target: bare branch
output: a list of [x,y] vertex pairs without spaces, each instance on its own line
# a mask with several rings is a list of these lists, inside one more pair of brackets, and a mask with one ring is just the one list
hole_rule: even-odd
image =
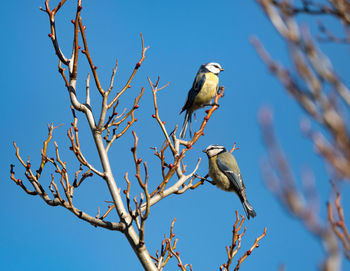
[[127,82],[120,92],[118,92],[116,96],[113,99],[108,105],[108,109],[112,107],[113,105],[125,91],[129,88],[130,88],[130,84],[134,77],[137,71],[141,66],[141,65],[145,58],[145,54],[147,50],[149,47],[144,48],[144,42],[142,34],[140,33],[141,40],[142,46],[141,57],[139,61],[135,66],[135,67],[132,73]]
[[262,238],[266,236],[267,227],[266,229],[265,227],[263,234],[258,237],[255,241],[251,248],[247,251],[245,253],[242,257],[240,257],[236,266],[234,270],[236,271],[239,270],[240,267],[243,262],[251,253],[255,248],[259,247],[259,242]]

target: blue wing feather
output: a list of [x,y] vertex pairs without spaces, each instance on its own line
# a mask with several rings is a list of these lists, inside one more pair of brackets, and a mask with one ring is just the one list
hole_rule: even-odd
[[181,113],[185,110],[187,110],[192,107],[192,105],[197,94],[199,93],[203,86],[206,80],[206,76],[205,73],[198,73],[194,81],[191,89],[189,90],[186,102],[182,109]]
[[[221,159],[220,160],[220,155],[219,155],[216,160],[216,162],[219,168],[228,178],[232,184],[236,192],[238,192],[244,189],[244,184],[242,180],[241,175],[234,172],[232,168],[230,167],[228,163]],[[228,158],[228,155],[225,157]]]

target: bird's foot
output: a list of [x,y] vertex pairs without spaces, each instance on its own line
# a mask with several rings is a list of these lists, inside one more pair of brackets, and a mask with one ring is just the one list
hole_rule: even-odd
[[198,174],[194,174],[193,176],[203,181],[203,182],[206,181],[213,185],[216,185],[216,182],[214,181],[212,181],[206,178],[209,176],[208,174],[204,177],[199,176]]
[[208,104],[203,105],[206,106],[215,106],[219,107],[221,106],[217,103],[210,103]]

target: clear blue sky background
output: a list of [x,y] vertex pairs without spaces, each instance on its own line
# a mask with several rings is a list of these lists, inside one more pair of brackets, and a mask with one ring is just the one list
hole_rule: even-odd
[[[304,230],[301,224],[287,214],[263,184],[259,166],[261,159],[266,155],[257,121],[257,112],[262,105],[270,105],[274,110],[277,134],[295,171],[296,178],[300,181],[300,172],[306,168],[313,168],[321,200],[320,207],[321,217],[325,215],[325,204],[329,194],[328,178],[323,160],[314,155],[312,144],[300,135],[299,124],[304,114],[267,71],[249,42],[251,35],[257,35],[276,58],[288,65],[287,49],[255,1],[203,1],[157,1],[83,1],[83,20],[86,25],[89,46],[103,86],[107,87],[113,65],[118,58],[119,64],[115,90],[122,87],[140,56],[140,32],[144,34],[145,44],[150,46],[144,65],[137,74],[131,88],[123,98],[118,112],[130,105],[142,86],[147,88],[136,115],[139,120],[133,128],[140,137],[139,155],[148,163],[150,170],[150,184],[153,188],[160,182],[159,163],[148,147],[159,146],[162,139],[160,129],[152,118],[153,110],[151,91],[147,82],[147,75],[154,81],[159,74],[161,84],[172,83],[168,88],[159,93],[159,106],[161,118],[166,122],[169,131],[177,124],[182,124],[183,118],[179,113],[200,64],[213,61],[220,63],[225,69],[220,78],[220,83],[226,87],[225,95],[207,127],[206,132],[184,160],[192,170],[199,156],[203,158],[198,172],[204,176],[207,172],[207,159],[200,151],[210,144],[222,144],[230,148],[235,141],[241,149],[235,152],[246,184],[248,197],[259,215],[246,223],[247,230],[239,257],[263,231],[264,227],[268,228],[268,235],[242,266],[242,270],[277,270],[278,264],[285,264],[288,270],[315,270],[323,257],[323,251],[318,240]],[[1,176],[0,211],[2,218],[0,236],[0,270],[141,270],[140,265],[121,233],[96,228],[79,220],[63,208],[47,206],[40,198],[28,196],[9,179],[9,163],[16,163],[16,176],[24,179],[23,172],[16,160],[12,141],[16,140],[24,158],[31,157],[32,165],[37,168],[43,140],[47,137],[47,123],[65,124],[54,133],[64,159],[73,173],[78,167],[69,151],[66,133],[72,120],[67,92],[57,70],[57,60],[48,36],[49,26],[47,15],[37,9],[45,1],[5,1],[0,11],[0,25],[2,40],[0,44],[2,95],[0,105],[2,125],[0,167]],[[192,263],[194,270],[215,270],[227,260],[225,246],[230,244],[235,210],[243,211],[238,198],[207,184],[180,196],[172,196],[153,206],[146,228],[146,240],[149,251],[154,252],[159,249],[164,233],[168,233],[171,221],[176,216],[175,231],[179,239],[178,248],[185,263]],[[75,202],[78,207],[94,215],[99,205],[104,211],[107,207],[103,200],[110,200],[104,182],[95,177],[86,182],[76,193]],[[119,186],[126,187],[122,177],[127,170],[132,177],[134,170],[130,148],[132,144],[131,129],[127,135],[114,145],[111,151],[113,170]],[[65,53],[70,56],[72,40],[72,20],[75,9],[76,1],[69,1],[57,15],[58,38]],[[323,45],[323,49],[330,55],[341,76],[348,77],[348,51],[336,45]],[[84,117],[80,115],[79,124],[83,150],[92,163],[100,168]],[[86,59],[81,56],[78,88],[79,96],[83,97],[84,81],[88,71]],[[93,108],[98,108],[99,96],[96,89],[92,87]],[[43,184],[46,189],[49,183],[49,172],[43,176]],[[343,198],[343,204],[348,215],[350,200]],[[350,264],[344,261],[343,270],[349,270]],[[170,264],[168,270],[176,270],[176,265]],[[132,192],[140,192],[134,183]],[[197,117],[201,120],[204,112],[198,112]],[[338,26],[331,20],[327,20],[334,27]],[[309,22],[303,16],[300,21]],[[193,125],[198,128],[200,120]],[[113,213],[110,219],[117,219]]]

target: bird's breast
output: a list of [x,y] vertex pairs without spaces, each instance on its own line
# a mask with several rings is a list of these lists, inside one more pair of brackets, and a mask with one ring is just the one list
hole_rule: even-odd
[[217,75],[210,73],[208,73],[204,76],[206,76],[206,80],[201,89],[196,96],[194,100],[194,107],[198,108],[204,105],[204,104],[208,104],[214,97],[217,91],[219,80]]
[[216,156],[209,158],[209,175],[216,184],[216,186],[226,191],[234,191],[233,187],[230,181],[226,175],[219,169],[216,162],[217,156]]

